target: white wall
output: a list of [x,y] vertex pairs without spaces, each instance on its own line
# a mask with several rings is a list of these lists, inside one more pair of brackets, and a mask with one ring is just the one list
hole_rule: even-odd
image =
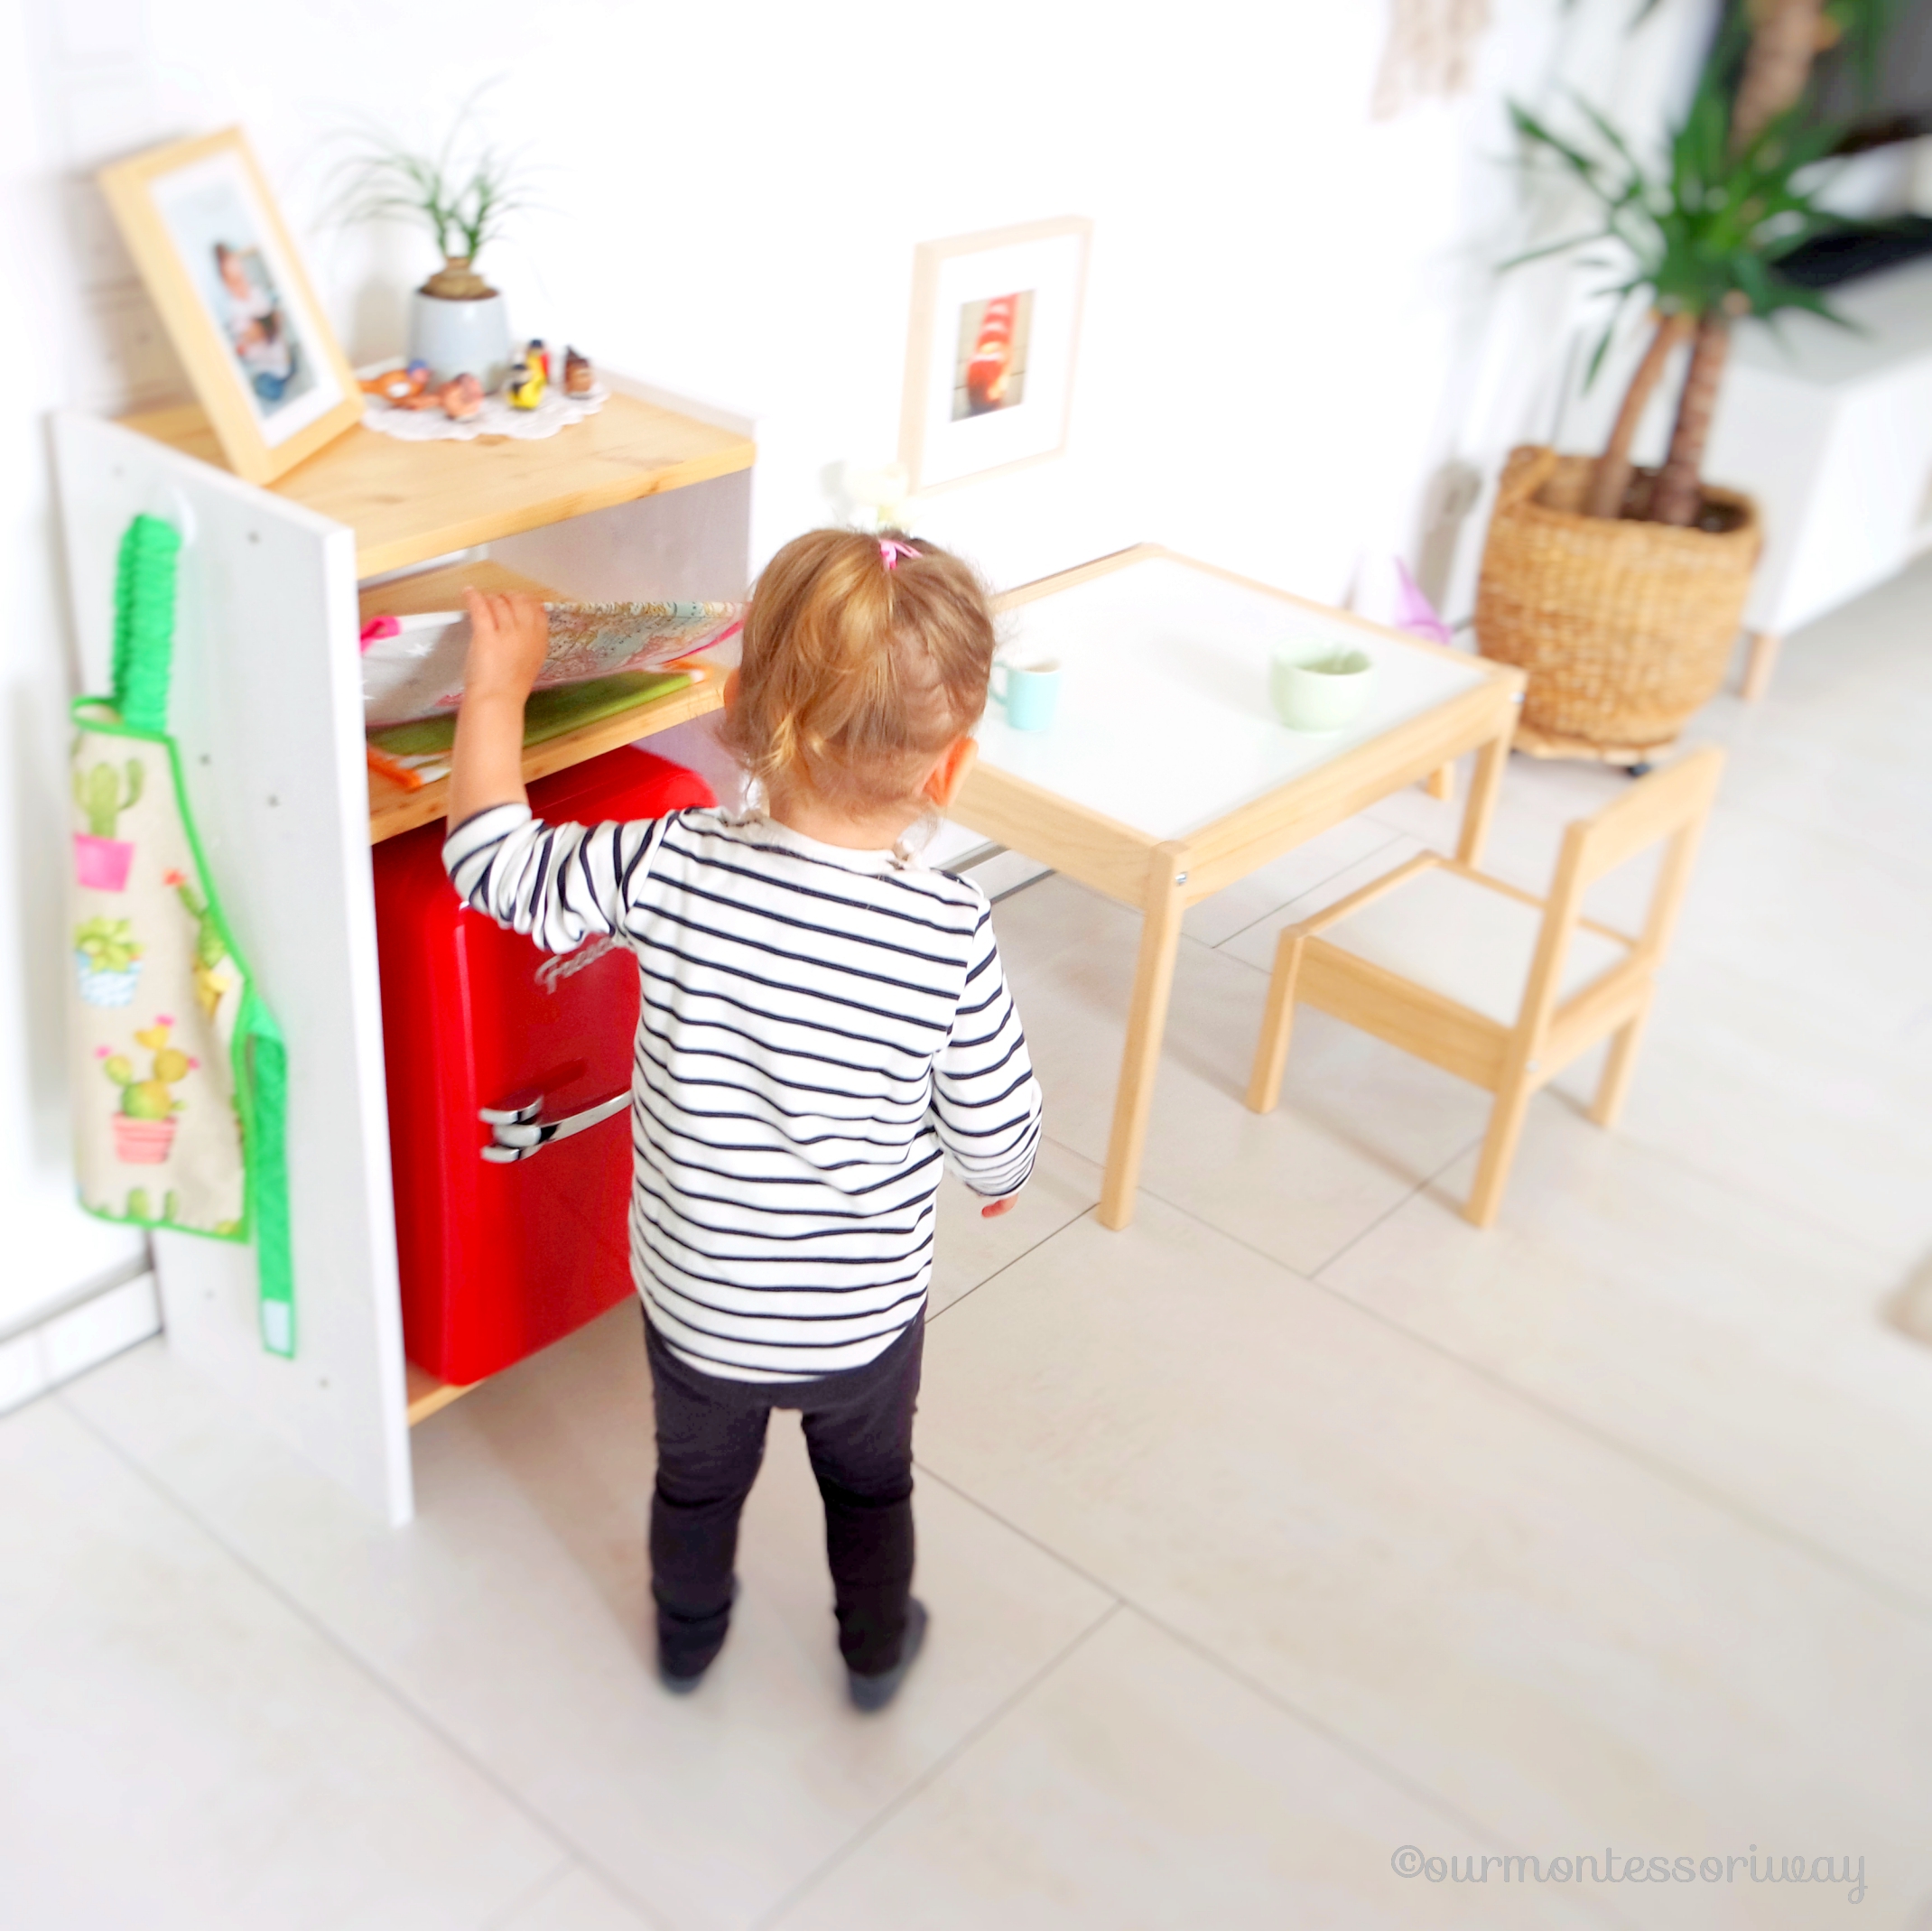
[[[510,295],[517,330],[570,340],[627,373],[756,413],[764,423],[755,513],[758,554],[829,514],[819,479],[829,463],[894,454],[914,244],[922,239],[1069,211],[1099,224],[1069,458],[934,498],[920,526],[1009,583],[1151,536],[1325,599],[1343,596],[1364,557],[1399,549],[1466,608],[1477,531],[1429,530],[1445,478],[1490,476],[1509,441],[1551,430],[1575,288],[1561,268],[1498,281],[1491,266],[1523,234],[1500,103],[1507,93],[1542,102],[1565,80],[1640,122],[1672,93],[1711,0],[1668,0],[1640,33],[1626,32],[1635,0],[1497,0],[1470,96],[1375,123],[1368,109],[1388,14],[1380,0],[1199,0],[1192,7],[1045,0],[1014,12],[769,1],[692,7],[603,0],[32,0],[22,59],[8,63],[7,181],[33,302],[16,356],[33,404],[159,393],[172,378],[91,196],[64,181],[112,153],[239,119],[255,141],[355,360],[400,349],[404,292],[433,265],[426,246],[401,229],[342,233],[320,222],[339,132],[358,117],[426,140],[470,87],[503,73],[487,108],[497,133],[543,163],[545,202],[484,265]],[[59,1025],[55,970],[46,964],[58,877],[34,801],[52,798],[64,660],[51,601],[38,451],[31,434],[10,457],[5,537],[18,581],[8,682],[16,711],[4,867],[22,874],[0,897],[0,1028],[17,1044]],[[59,1182],[61,1099],[51,1054],[21,1049],[33,1089],[28,1147],[0,1167],[6,1201]]]

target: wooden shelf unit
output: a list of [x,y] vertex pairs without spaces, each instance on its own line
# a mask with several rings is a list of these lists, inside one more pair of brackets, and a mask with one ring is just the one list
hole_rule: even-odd
[[[697,663],[681,666],[693,678],[686,687],[525,748],[521,772],[526,784],[721,707],[724,673],[715,667]],[[459,608],[465,587],[501,592],[516,591],[560,601],[562,594],[486,558],[363,588],[358,596],[360,620],[365,624],[379,614],[398,616]],[[439,779],[411,792],[372,769],[368,778],[371,844],[443,818],[446,807],[449,780]]]
[[[455,607],[465,583],[593,600],[740,598],[749,579],[751,422],[727,428],[621,390],[594,416],[549,439],[409,443],[358,427],[265,489],[229,473],[200,410],[183,407],[116,422],[66,413],[54,422],[55,470],[77,631],[88,688],[105,688],[112,652],[115,559],[130,517],[160,509],[184,534],[172,728],[229,911],[286,1036],[293,1068],[289,1160],[299,1350],[293,1363],[261,1350],[252,1249],[158,1232],[154,1261],[172,1352],[394,1524],[413,1512],[409,1428],[468,1390],[439,1383],[404,1359],[394,1232],[369,844],[443,815],[445,786],[406,792],[367,772],[354,634],[367,617]],[[527,749],[524,775],[538,777],[719,708],[722,672],[703,664],[691,686]],[[501,544],[498,555],[450,562],[460,552]]]
[[[751,468],[756,451],[751,439],[622,394],[613,394],[597,413],[552,437],[533,441],[486,436],[469,441],[408,442],[358,425],[270,486],[271,492],[355,531],[358,580],[409,569],[452,552]],[[125,418],[125,426],[218,469],[225,467],[209,420],[198,406],[189,405]]]

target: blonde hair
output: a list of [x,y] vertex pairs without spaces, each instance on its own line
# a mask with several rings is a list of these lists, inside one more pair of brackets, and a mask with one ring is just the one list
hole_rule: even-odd
[[726,717],[723,738],[769,790],[803,787],[819,798],[857,812],[916,803],[924,777],[945,747],[970,730],[983,711],[996,635],[987,593],[970,567],[945,551],[900,535],[822,528],[794,539],[772,558],[755,586],[745,626],[737,695]]

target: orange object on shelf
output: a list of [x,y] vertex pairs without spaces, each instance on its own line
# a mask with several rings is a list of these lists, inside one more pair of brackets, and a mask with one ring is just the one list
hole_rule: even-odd
[[372,746],[366,746],[366,758],[369,768],[406,791],[413,792],[422,789],[427,782],[420,773]]

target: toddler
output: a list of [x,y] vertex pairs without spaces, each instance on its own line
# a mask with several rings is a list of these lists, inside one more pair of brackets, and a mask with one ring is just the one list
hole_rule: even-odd
[[920,1648],[927,1615],[909,1592],[914,1565],[911,1443],[942,1158],[1000,1213],[1029,1177],[1042,1106],[980,890],[918,862],[903,834],[953,798],[971,767],[996,636],[985,595],[968,568],[941,549],[904,538],[822,529],[794,540],[771,561],[756,587],[726,704],[725,738],[762,787],[766,808],[743,816],[697,809],[640,822],[547,825],[532,818],[519,775],[523,706],[545,653],[545,614],[534,599],[469,594],[473,635],[454,750],[445,865],[468,904],[555,952],[606,933],[636,952],[643,980],[631,1117],[636,1163],[629,1234],[655,1395],[658,1463],[649,1535],[662,1682],[675,1693],[694,1689],[728,1634],[738,1518],[759,1466],[770,1408],[798,1408],[824,1509],[841,1649],[858,1707],[883,1708]]

